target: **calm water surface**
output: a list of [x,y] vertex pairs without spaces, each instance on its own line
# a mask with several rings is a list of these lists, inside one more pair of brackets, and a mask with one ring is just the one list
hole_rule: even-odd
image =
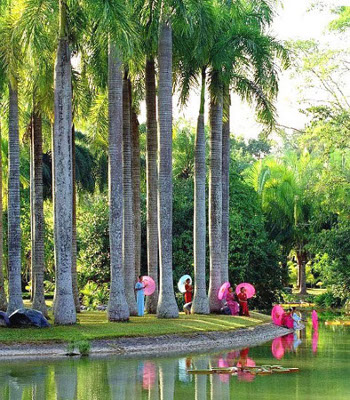
[[[100,360],[78,359],[69,359],[58,362],[0,362],[0,400],[48,400],[52,399],[69,400],[77,399],[98,400],[110,399],[127,400],[140,399],[155,400],[192,399],[201,400],[256,399],[340,399],[350,399],[350,327],[330,327],[320,326],[318,334],[309,327],[298,336],[290,335],[254,348],[210,354],[206,354],[175,358],[158,358],[123,360],[112,358]],[[187,368],[207,368],[211,366],[230,366],[238,364],[250,365],[275,364],[300,368],[300,373],[263,376],[252,376],[248,374],[228,375],[194,376],[187,373]]]

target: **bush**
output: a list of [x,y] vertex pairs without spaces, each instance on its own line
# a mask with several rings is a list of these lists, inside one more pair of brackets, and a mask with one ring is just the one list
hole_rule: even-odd
[[314,299],[314,301],[318,306],[328,308],[335,308],[340,306],[342,301],[338,298],[334,296],[334,295],[330,290],[326,292],[316,296]]

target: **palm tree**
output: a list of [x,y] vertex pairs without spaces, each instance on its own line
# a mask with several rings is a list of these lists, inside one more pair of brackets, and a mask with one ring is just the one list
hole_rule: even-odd
[[155,62],[153,57],[146,60],[146,73],[145,77],[146,91],[147,127],[146,162],[146,172],[147,194],[146,206],[147,208],[147,253],[148,275],[152,277],[156,284],[156,290],[152,295],[147,297],[146,304],[146,309],[148,313],[155,314],[157,309],[158,297],[158,226],[157,203],[158,178],[157,159],[157,130],[156,107],[156,91],[155,68]]
[[[3,258],[3,225],[2,221],[3,216],[2,187],[2,152],[0,148],[0,311],[6,311],[7,307],[6,293],[5,292],[4,283]],[[0,118],[0,143],[2,143],[1,120],[1,115]],[[1,90],[1,84],[0,86],[0,92]],[[1,70],[0,73],[1,75]]]
[[271,237],[278,241],[282,245],[284,249],[294,250],[297,259],[298,267],[298,288],[300,294],[306,294],[306,282],[305,267],[308,260],[308,254],[306,247],[308,242],[310,223],[312,216],[313,204],[309,189],[310,182],[314,180],[314,173],[322,167],[318,161],[311,158],[310,154],[306,153],[302,155],[287,153],[283,158],[274,160],[270,158],[257,162],[252,168],[249,174],[248,179],[260,196],[262,207],[266,215],[267,223],[267,228]]
[[72,201],[66,201],[73,198],[72,189],[72,137],[71,133],[72,125],[72,97],[71,74],[71,63],[68,34],[68,7],[65,0],[59,0],[59,34],[55,68],[55,83],[54,106],[55,114],[53,144],[54,208],[55,259],[56,271],[56,280],[54,310],[55,324],[74,324],[76,320],[76,313],[72,287]]
[[135,281],[135,268],[134,237],[133,200],[132,193],[133,195],[131,172],[131,126],[130,94],[131,94],[128,75],[128,71],[125,71],[123,81],[123,165],[123,247],[123,261],[125,284],[126,297],[128,304],[130,315],[137,315],[137,308],[134,291]]
[[198,313],[205,314],[209,313],[209,303],[206,288],[206,145],[204,112],[205,108],[206,86],[208,67],[210,63],[210,52],[213,46],[218,20],[214,5],[209,1],[202,1],[200,4],[196,4],[190,16],[195,29],[190,29],[185,35],[181,33],[179,46],[175,48],[177,52],[176,56],[179,60],[176,66],[179,69],[178,76],[181,87],[181,99],[184,104],[188,101],[188,96],[191,84],[196,83],[200,80],[200,106],[198,118],[195,144],[194,191],[194,295],[192,307],[192,313]]
[[[7,307],[7,302],[5,290],[4,285],[4,279],[3,256],[3,207],[2,192],[3,188],[2,179],[2,128],[1,124],[2,104],[2,100],[4,88],[5,80],[5,68],[0,57],[0,146],[1,144],[0,151],[0,311],[6,311]],[[2,11],[1,4],[0,2],[0,11]]]
[[222,145],[222,245],[221,281],[224,282],[229,281],[228,264],[229,240],[229,177],[230,155],[230,91],[228,86],[225,86],[223,96],[223,114]]
[[158,200],[159,239],[160,253],[160,295],[157,310],[157,316],[161,318],[174,318],[178,317],[178,309],[174,294],[172,266],[172,202],[173,198],[172,181],[172,31],[170,22],[164,14],[160,27],[158,64],[159,62],[159,96],[158,103],[159,125],[158,148],[159,153]]
[[223,89],[220,83],[219,72],[214,70],[212,73],[212,78],[210,100],[210,153],[209,160],[210,164],[209,171],[209,238],[210,260],[209,304],[211,312],[219,312],[221,307],[221,303],[218,299],[218,293],[221,283],[221,247],[222,225],[222,128],[223,106]]
[[133,200],[134,233],[135,271],[135,283],[137,278],[141,273],[141,203],[140,194],[141,190],[140,185],[140,153],[139,130],[139,123],[136,111],[135,106],[131,106],[131,127],[132,149],[132,178]]
[[122,114],[123,101],[122,64],[115,44],[110,41],[109,45],[108,66],[108,103],[109,125],[109,206],[110,210],[109,219],[110,257],[111,278],[110,289],[110,296],[107,311],[109,321],[127,321],[130,315],[128,304],[125,297],[123,265],[121,256],[122,254],[123,211],[123,176],[121,167],[122,163],[123,133],[123,125]]
[[45,268],[44,251],[44,222],[43,199],[43,154],[42,145],[43,141],[42,132],[42,118],[37,109],[34,109],[32,118],[31,153],[31,158],[33,177],[32,175],[33,184],[31,185],[32,193],[32,227],[33,231],[32,244],[32,256],[31,258],[32,266],[33,308],[40,311],[46,316],[48,315],[47,308],[45,303],[44,288],[44,272]]
[[197,122],[197,126],[195,148],[194,192],[194,258],[195,278],[194,295],[191,313],[209,314],[209,304],[206,292],[205,267],[206,262],[206,206],[205,202],[206,196],[206,154],[205,131],[204,112],[206,77],[206,70],[204,66],[202,69],[201,92],[201,98],[200,109]]

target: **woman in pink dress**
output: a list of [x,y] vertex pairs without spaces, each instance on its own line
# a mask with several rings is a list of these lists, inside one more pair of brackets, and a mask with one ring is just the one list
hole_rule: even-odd
[[236,295],[234,292],[232,287],[230,287],[226,295],[226,299],[227,305],[229,308],[231,312],[231,315],[238,315],[239,311],[239,305],[237,301],[236,300]]

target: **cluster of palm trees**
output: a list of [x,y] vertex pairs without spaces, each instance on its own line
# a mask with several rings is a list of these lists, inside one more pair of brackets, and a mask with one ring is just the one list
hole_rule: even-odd
[[[147,299],[146,309],[162,318],[174,318],[178,316],[172,277],[172,116],[174,87],[179,91],[182,102],[186,104],[192,87],[200,86],[200,105],[195,145],[194,267],[195,283],[193,313],[217,312],[220,307],[216,294],[222,282],[228,278],[228,223],[230,142],[229,137],[230,115],[230,95],[232,91],[255,105],[257,118],[272,129],[275,117],[273,102],[277,93],[279,68],[288,65],[288,56],[284,46],[267,32],[274,15],[274,2],[264,0],[80,0],[0,0],[0,100],[7,115],[9,144],[8,221],[8,313],[22,307],[19,148],[19,109],[31,138],[31,194],[33,307],[47,314],[43,287],[44,263],[43,247],[44,229],[42,167],[43,123],[52,128],[54,229],[55,253],[55,281],[54,316],[56,324],[74,324],[80,308],[76,269],[75,186],[75,124],[87,124],[97,102],[108,105],[108,124],[98,119],[96,131],[108,132],[109,230],[110,238],[110,297],[107,312],[110,321],[124,321],[136,313],[133,285],[140,270],[140,168],[137,119],[140,102],[145,98],[147,113],[147,139],[146,162],[147,184],[147,252],[148,274],[157,282],[157,291]],[[205,102],[208,95],[210,100],[209,231],[210,265],[209,292],[207,296],[205,270],[206,204]],[[0,308],[4,308],[6,300],[1,264],[0,272]]]

